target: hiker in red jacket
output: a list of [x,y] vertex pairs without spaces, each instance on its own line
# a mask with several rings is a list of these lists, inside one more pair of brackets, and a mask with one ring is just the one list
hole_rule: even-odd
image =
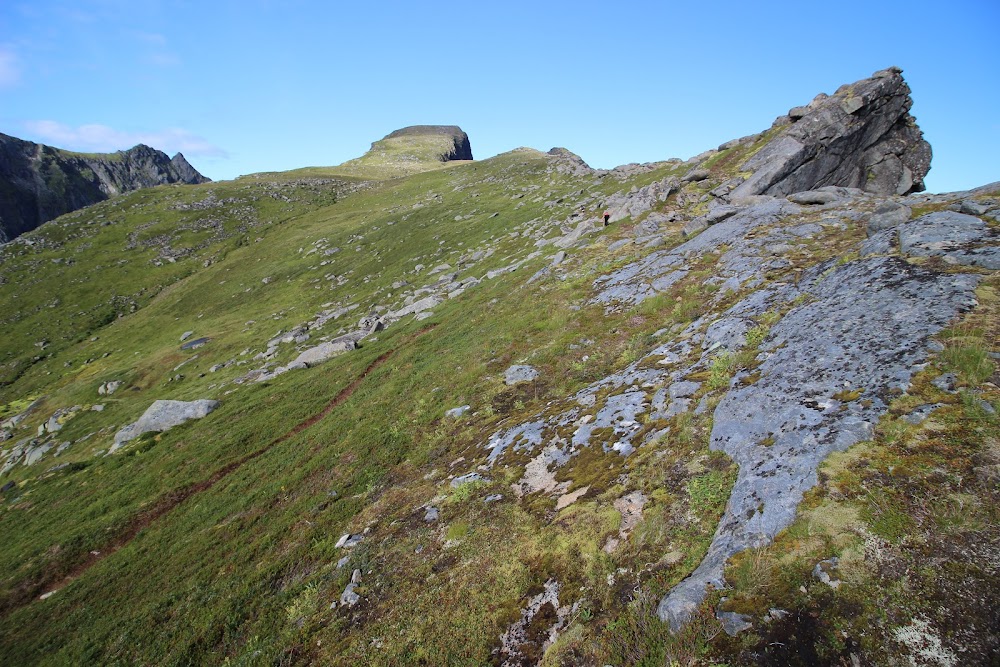
[[606,210],[603,214],[604,226],[608,226],[610,217],[610,213]]

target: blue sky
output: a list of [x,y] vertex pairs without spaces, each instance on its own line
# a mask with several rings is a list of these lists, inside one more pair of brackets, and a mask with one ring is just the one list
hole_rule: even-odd
[[808,3],[574,2],[436,3],[267,1],[5,0],[0,7],[0,132],[80,151],[113,151],[144,142],[172,154],[179,149],[205,174],[217,180],[254,172],[339,163],[363,153],[371,142],[400,127],[413,124],[458,124],[468,132],[477,159],[516,148],[566,146],[597,167],[691,156],[733,138],[761,131],[786,110],[892,64],[902,67],[915,101],[912,111],[935,151],[927,189],[947,192],[1000,180],[1000,49],[996,49],[1000,10],[998,0]]

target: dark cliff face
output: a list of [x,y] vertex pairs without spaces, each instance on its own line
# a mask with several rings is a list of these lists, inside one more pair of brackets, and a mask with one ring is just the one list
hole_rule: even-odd
[[170,183],[203,183],[209,180],[196,171],[179,152],[172,160],[162,152],[141,144],[129,150],[111,154],[90,154],[74,153],[0,134],[0,242],[8,241],[60,215],[132,190]]

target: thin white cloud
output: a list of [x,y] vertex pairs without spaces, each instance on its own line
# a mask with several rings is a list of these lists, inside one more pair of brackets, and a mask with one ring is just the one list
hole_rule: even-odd
[[130,148],[137,144],[142,143],[170,154],[181,152],[188,156],[223,158],[228,157],[228,153],[223,149],[210,143],[205,139],[182,128],[167,128],[163,130],[136,132],[121,131],[102,124],[90,124],[74,127],[51,120],[33,120],[24,122],[25,127],[44,142],[62,148],[87,152],[109,152]]
[[152,53],[144,59],[148,64],[160,67],[172,67],[181,64],[180,58],[176,54],[169,52],[164,51]]
[[138,31],[133,31],[132,34],[138,40],[154,46],[162,47],[167,45],[167,39],[164,35],[157,33],[153,33]]
[[12,87],[20,82],[21,72],[19,60],[15,52],[9,47],[0,45],[0,89]]

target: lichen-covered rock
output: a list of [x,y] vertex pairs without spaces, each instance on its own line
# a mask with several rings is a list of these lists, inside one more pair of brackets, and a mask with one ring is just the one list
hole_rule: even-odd
[[900,226],[899,231],[900,252],[912,256],[940,256],[951,263],[963,265],[972,265],[995,270],[1000,269],[1000,233],[977,217],[950,211],[942,211],[927,214]]
[[[746,387],[737,382],[715,409],[710,448],[723,451],[741,466],[725,512],[706,555],[699,567],[660,601],[658,615],[676,631],[704,599],[707,584],[720,589],[725,561],[739,551],[767,544],[793,520],[803,493],[816,484],[816,468],[826,456],[871,436],[878,417],[888,408],[883,397],[892,390],[905,390],[917,365],[926,359],[928,338],[945,327],[954,316],[973,307],[978,276],[965,274],[939,274],[920,269],[894,257],[874,257],[842,266],[804,288],[816,300],[792,311],[771,329],[765,359],[756,370],[760,379]],[[849,398],[842,395],[846,387],[858,392]]]

